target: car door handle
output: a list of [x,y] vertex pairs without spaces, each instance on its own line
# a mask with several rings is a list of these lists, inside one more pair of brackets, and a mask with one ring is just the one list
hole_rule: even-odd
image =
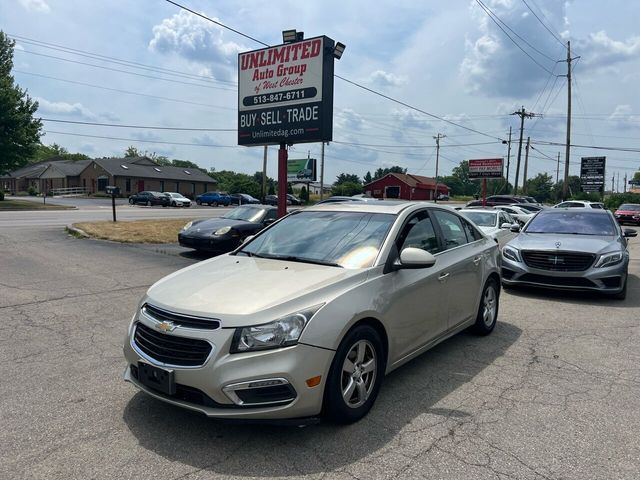
[[473,263],[477,266],[481,262],[482,258],[482,256],[478,256],[473,259]]
[[450,273],[444,273],[446,274],[441,274],[438,278],[439,281],[442,282],[446,281],[446,280],[450,275]]

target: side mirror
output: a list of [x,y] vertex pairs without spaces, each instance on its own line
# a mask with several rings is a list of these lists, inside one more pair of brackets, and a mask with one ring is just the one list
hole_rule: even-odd
[[624,229],[623,234],[623,236],[628,238],[631,237],[637,237],[637,231],[634,229]]
[[430,253],[422,249],[411,247],[407,247],[400,252],[399,264],[400,262],[399,268],[409,269],[428,268],[433,266],[436,262],[436,258]]
[[512,224],[510,224],[506,222],[502,224],[501,224],[500,228],[503,229],[508,229],[512,228]]
[[266,226],[270,225],[276,221],[276,219],[270,218],[269,219],[265,219],[263,223]]
[[242,245],[246,244],[247,243],[254,238],[254,235],[250,235],[248,236],[243,240]]
[[504,224],[509,226],[506,228],[509,228],[511,232],[518,233],[519,233],[521,229],[520,225],[516,223],[512,225]]

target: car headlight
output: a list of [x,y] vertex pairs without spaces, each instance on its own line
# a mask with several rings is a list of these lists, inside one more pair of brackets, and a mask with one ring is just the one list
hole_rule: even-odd
[[226,226],[219,229],[214,232],[214,235],[222,235],[227,234],[230,230],[231,232],[231,228],[230,226]]
[[238,353],[252,351],[280,348],[293,345],[297,343],[306,325],[323,304],[285,316],[266,324],[239,328],[235,331],[230,350],[230,353]]
[[623,258],[623,252],[614,252],[616,253],[602,254],[594,266],[594,267],[598,268],[610,266],[615,265],[621,262]]
[[635,220],[636,220],[640,219],[640,215],[634,215],[631,217]]
[[186,230],[190,229],[193,224],[193,221],[188,222],[185,226],[184,224],[184,227],[182,229],[182,231],[186,231]]
[[520,256],[518,250],[512,247],[507,246],[503,246],[502,253],[503,257],[511,261],[517,262],[521,262]]

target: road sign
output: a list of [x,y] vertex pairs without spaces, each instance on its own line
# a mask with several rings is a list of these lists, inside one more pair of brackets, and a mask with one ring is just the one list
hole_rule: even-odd
[[581,157],[581,170],[580,174],[581,186],[581,191],[586,192],[604,192],[606,157]]
[[287,164],[287,182],[312,182],[316,181],[316,158],[306,158],[304,159],[288,159]]
[[469,160],[469,179],[480,178],[501,178],[503,175],[503,158],[496,158],[494,159],[477,159]]

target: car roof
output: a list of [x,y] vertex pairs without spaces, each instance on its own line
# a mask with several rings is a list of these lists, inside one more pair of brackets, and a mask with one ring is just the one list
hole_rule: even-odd
[[[575,207],[571,208],[551,208],[542,210],[538,213],[550,214],[562,214],[568,212],[582,212],[591,214],[606,215],[610,213],[608,209],[595,209],[588,207]],[[597,202],[590,202],[593,203],[599,203]]]
[[458,211],[461,212],[476,212],[487,213],[491,213],[495,214],[499,212],[499,210],[491,208],[470,208],[468,209],[464,208]]
[[305,211],[331,211],[350,212],[373,213],[383,213],[396,215],[409,208],[414,207],[436,207],[454,211],[452,208],[444,205],[437,205],[430,202],[408,201],[380,200],[382,201],[370,202],[353,201],[349,202],[335,202],[320,204],[306,208]]

